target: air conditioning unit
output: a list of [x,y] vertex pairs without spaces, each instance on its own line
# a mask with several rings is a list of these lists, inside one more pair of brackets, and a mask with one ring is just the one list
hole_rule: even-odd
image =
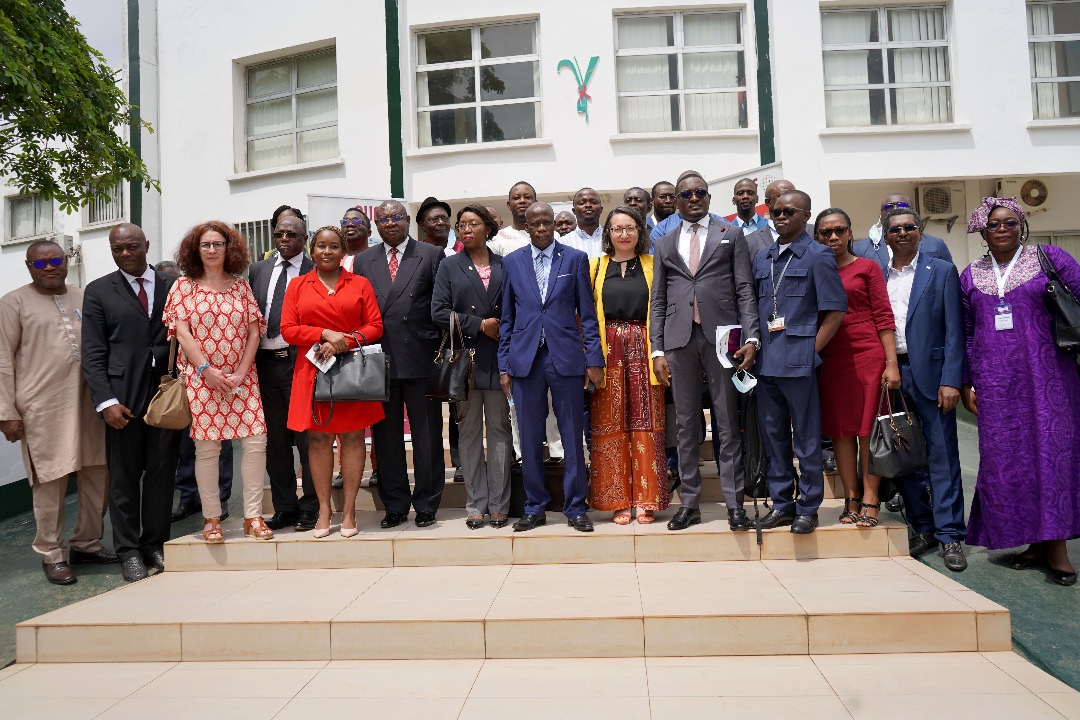
[[1024,210],[1026,215],[1030,215],[1045,212],[1050,208],[1049,200],[1051,193],[1048,182],[1038,178],[1003,178],[998,181],[996,197],[1015,197],[1020,203]]
[[960,183],[942,183],[936,184],[921,185],[916,187],[916,209],[924,220],[934,218],[941,219],[945,216],[961,215],[965,213],[965,207],[964,185]]

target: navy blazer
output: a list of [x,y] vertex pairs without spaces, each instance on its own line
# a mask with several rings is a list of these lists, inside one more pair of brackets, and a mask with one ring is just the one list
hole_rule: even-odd
[[477,389],[489,390],[500,389],[498,361],[498,341],[491,338],[480,330],[481,321],[488,318],[502,319],[502,256],[493,252],[489,253],[491,273],[486,290],[466,250],[443,260],[437,273],[431,304],[432,319],[441,331],[450,331],[450,312],[456,312],[461,323],[466,348],[474,349],[475,370],[474,385]]
[[950,262],[925,256],[920,250],[908,308],[905,333],[911,370],[916,387],[927,399],[937,399],[939,386],[944,385],[959,389],[961,385],[965,348],[962,302],[957,268]]
[[[821,311],[847,311],[847,296],[836,265],[835,255],[831,249],[813,240],[805,230],[790,246],[783,258],[779,258],[779,246],[775,241],[769,248],[758,253],[753,264],[753,274],[756,281],[762,346],[757,356],[755,372],[760,375],[778,377],[811,377],[821,360],[814,347]],[[775,279],[780,284],[776,300],[779,314],[785,318],[785,329],[778,331],[769,331],[767,321],[773,312],[772,271],[775,262]],[[787,268],[780,280],[785,264]]]
[[542,327],[550,358],[556,371],[565,376],[583,376],[587,366],[601,367],[605,365],[600,343],[597,317],[592,294],[588,256],[583,252],[554,241],[553,259],[549,271],[547,297],[542,303],[534,269],[531,244],[510,253],[503,258],[503,304],[499,346],[499,371],[514,376],[522,377],[529,374],[540,345]]
[[[854,242],[852,249],[854,255],[877,261],[882,270],[886,272],[890,261],[889,248],[883,238],[875,245],[872,239],[868,237]],[[919,244],[919,254],[939,259],[952,263],[953,259],[947,246],[941,238],[924,233]]]

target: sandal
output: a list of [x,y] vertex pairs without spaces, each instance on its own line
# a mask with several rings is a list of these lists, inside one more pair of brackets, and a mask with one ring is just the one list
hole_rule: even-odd
[[613,522],[617,525],[628,525],[631,521],[631,511],[628,509],[624,509],[615,512],[613,516]]
[[652,524],[655,520],[655,516],[652,510],[639,510],[636,520],[638,524]]
[[466,520],[466,524],[469,529],[475,530],[480,528],[484,526],[485,522],[484,518],[481,514],[480,516],[469,516]]
[[857,519],[856,526],[863,528],[869,528],[876,527],[879,523],[879,518],[868,516],[865,511],[869,509],[880,511],[881,502],[869,504],[865,502],[861,505],[863,512]]
[[274,537],[274,532],[268,527],[261,516],[257,516],[252,518],[244,518],[244,534],[257,540],[268,540]]
[[204,521],[204,528],[202,533],[204,541],[209,544],[219,544],[224,542],[224,538],[220,523],[220,517],[206,518]]
[[842,524],[853,524],[857,522],[859,518],[858,514],[849,510],[850,503],[854,502],[858,504],[862,497],[853,497],[849,498],[845,498],[844,505],[844,509],[839,518],[839,522]]
[[500,515],[492,515],[490,518],[490,523],[491,527],[496,528],[500,528],[505,527],[508,523],[508,516],[504,514]]

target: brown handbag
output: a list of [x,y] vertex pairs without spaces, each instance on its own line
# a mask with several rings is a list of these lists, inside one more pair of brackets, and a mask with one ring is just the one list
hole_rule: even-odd
[[176,367],[177,341],[175,337],[170,342],[169,360],[167,373],[161,377],[158,389],[149,404],[143,421],[148,425],[162,429],[177,430],[190,426],[191,416],[189,403],[186,393],[186,386],[182,377],[174,376]]

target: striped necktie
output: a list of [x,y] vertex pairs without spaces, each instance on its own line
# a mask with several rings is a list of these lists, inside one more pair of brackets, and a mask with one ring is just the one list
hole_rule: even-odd
[[548,272],[546,266],[546,256],[543,252],[536,256],[535,265],[535,270],[536,278],[542,303],[546,300]]

